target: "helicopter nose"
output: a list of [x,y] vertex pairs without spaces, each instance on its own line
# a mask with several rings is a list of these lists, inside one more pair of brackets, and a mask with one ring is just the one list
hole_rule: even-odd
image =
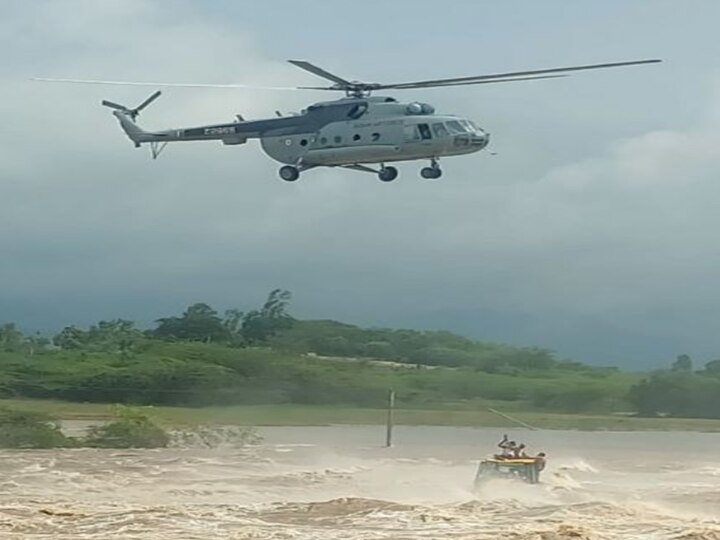
[[485,148],[488,145],[490,136],[488,133],[480,129],[478,129],[476,133],[472,138],[471,144],[479,149],[478,150]]

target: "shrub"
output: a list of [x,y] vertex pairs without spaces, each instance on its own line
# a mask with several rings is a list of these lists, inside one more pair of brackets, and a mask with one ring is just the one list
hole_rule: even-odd
[[61,431],[58,423],[49,416],[38,413],[19,411],[3,407],[0,411],[0,447],[7,448],[37,449],[42,448],[53,448],[73,446],[73,440],[66,437]]
[[148,416],[136,409],[119,406],[116,409],[117,420],[104,425],[91,427],[83,442],[84,446],[99,448],[158,448],[167,447],[170,441],[170,437],[163,429],[152,422]]

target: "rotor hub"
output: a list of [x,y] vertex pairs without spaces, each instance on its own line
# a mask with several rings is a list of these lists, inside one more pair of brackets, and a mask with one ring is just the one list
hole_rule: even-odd
[[364,98],[370,96],[373,90],[377,88],[380,85],[376,83],[366,83],[359,81],[353,81],[348,83],[335,85],[336,89],[339,90],[344,91],[347,97]]

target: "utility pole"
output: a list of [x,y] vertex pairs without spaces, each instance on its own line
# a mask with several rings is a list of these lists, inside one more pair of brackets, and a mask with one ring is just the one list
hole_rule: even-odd
[[391,447],[392,445],[393,415],[395,400],[395,393],[391,388],[388,395],[387,425],[386,432],[386,447]]

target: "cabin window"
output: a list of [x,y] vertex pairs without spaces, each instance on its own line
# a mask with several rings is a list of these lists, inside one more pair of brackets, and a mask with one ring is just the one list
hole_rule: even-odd
[[353,137],[353,141],[360,141],[361,137],[361,135],[359,134],[355,134]]
[[288,138],[287,140],[286,138],[284,142],[286,146],[291,146],[292,144],[292,139]]
[[329,140],[325,137],[321,137],[320,140],[320,144],[322,145],[326,145],[328,141]]
[[404,125],[404,137],[406,141],[416,141],[420,139],[420,136],[416,125]]
[[305,145],[306,147],[308,143],[307,139],[303,139],[300,141],[300,145],[304,147]]
[[441,138],[446,137],[449,135],[447,128],[445,127],[443,123],[436,123],[432,124],[433,133],[434,133],[435,137]]
[[373,142],[377,142],[380,138],[380,133],[376,132],[375,132],[371,134],[371,139]]
[[336,136],[334,137],[334,141],[337,145],[338,144],[342,143],[342,137],[340,136]]
[[421,138],[424,140],[428,140],[432,138],[432,135],[428,124],[418,124],[418,128],[420,133]]

